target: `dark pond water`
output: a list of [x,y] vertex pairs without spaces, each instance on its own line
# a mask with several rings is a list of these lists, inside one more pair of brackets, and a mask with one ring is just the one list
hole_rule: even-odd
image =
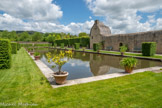
[[[101,75],[115,73],[119,72],[123,72],[124,71],[123,68],[119,63],[122,58],[122,57],[113,56],[105,55],[94,54],[88,53],[78,52],[74,52],[73,58],[68,61],[64,66],[63,64],[62,70],[65,71],[69,72],[68,80],[82,78],[88,77]],[[138,64],[136,68],[136,69],[143,68],[151,67],[156,66],[162,65],[162,63],[161,62],[153,61],[148,60],[138,59]],[[49,51],[45,50],[47,51],[41,51],[41,61],[42,61],[49,67],[54,71],[58,71],[58,69],[57,67],[53,68],[51,68],[54,63],[50,64],[46,61],[46,57],[45,54]],[[54,55],[59,53],[61,51],[59,50],[51,50],[50,52]]]

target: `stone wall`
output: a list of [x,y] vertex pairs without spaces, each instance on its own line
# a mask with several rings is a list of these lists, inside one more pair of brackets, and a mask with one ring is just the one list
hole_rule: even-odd
[[102,41],[104,41],[105,50],[108,47],[112,47],[112,50],[116,51],[120,51],[119,50],[120,45],[126,45],[128,47],[129,51],[133,52],[135,50],[141,49],[142,43],[145,42],[156,42],[157,44],[157,52],[155,53],[159,53],[162,54],[162,30],[158,30],[160,31],[153,31],[145,32],[135,33],[125,34],[121,34],[111,35],[107,37],[108,36],[102,36]]
[[156,42],[157,44],[157,49],[156,53],[162,54],[162,30],[153,31],[143,32],[136,33],[122,34],[111,34],[111,30],[106,26],[102,23],[97,20],[96,20],[91,30],[90,35],[90,48],[93,48],[93,44],[96,43],[100,43],[100,42],[104,43],[104,49],[112,48],[113,51],[119,51],[120,44],[121,45],[126,45],[128,48],[130,52],[136,51],[137,50],[141,50],[142,44],[144,42]]

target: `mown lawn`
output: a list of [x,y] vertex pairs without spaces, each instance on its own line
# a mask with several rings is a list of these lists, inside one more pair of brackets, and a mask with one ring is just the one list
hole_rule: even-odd
[[[89,107],[96,108],[130,108],[128,107],[135,108],[162,108],[162,73],[145,72],[132,75],[125,76],[123,77],[100,81],[93,82],[85,84],[76,85],[68,87],[64,87],[55,89],[51,88],[51,87],[41,72],[23,48],[17,54],[12,56],[12,68],[7,70],[0,70],[0,107],[4,107],[4,104],[13,104],[17,106],[11,106],[17,108],[19,103],[38,104],[34,107],[43,108],[51,108],[49,107],[56,108],[85,108]],[[20,107],[33,107],[31,106],[24,106],[18,106]]]

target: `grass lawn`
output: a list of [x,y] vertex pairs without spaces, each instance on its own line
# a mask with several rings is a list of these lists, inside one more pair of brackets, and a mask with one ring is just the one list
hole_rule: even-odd
[[[123,77],[100,81],[66,87],[59,88],[55,89],[51,88],[51,87],[41,72],[33,61],[28,55],[24,49],[22,48],[16,55],[12,55],[12,61],[13,61],[11,69],[4,70],[0,70],[0,107],[3,107],[3,104],[14,104],[18,103],[39,104],[35,107],[42,108],[40,107],[47,108],[51,108],[49,107],[55,108],[59,107],[60,108],[79,108],[77,107],[85,108],[89,107],[100,108],[126,108],[130,107],[135,108],[158,108],[162,107],[162,73],[145,72],[132,75],[125,76]],[[19,106],[22,107],[27,107],[25,106]],[[16,105],[12,107],[17,107]]]

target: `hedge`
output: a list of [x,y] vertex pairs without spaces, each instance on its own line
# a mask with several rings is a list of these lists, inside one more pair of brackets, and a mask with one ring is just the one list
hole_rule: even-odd
[[89,48],[90,41],[89,37],[82,37],[80,41],[82,47],[88,47]]
[[34,46],[44,46],[45,47],[52,46],[52,44],[48,43],[50,44],[40,44],[36,43],[38,44],[34,44]]
[[145,42],[143,43],[142,44],[142,55],[145,56],[153,56],[156,52],[156,42]]
[[55,42],[53,43],[55,43],[59,46],[61,46],[61,43],[64,43],[65,46],[70,46],[71,47],[75,45],[75,43],[80,43],[80,46],[85,47],[89,47],[90,39],[89,37],[80,37],[82,38],[78,37],[77,38],[63,39],[55,40]]
[[11,67],[11,45],[9,40],[5,39],[0,39],[0,69],[7,69]]
[[94,43],[93,46],[93,50],[96,51],[100,50],[100,43]]
[[11,42],[12,51],[11,49],[12,53],[13,54],[17,54],[17,43],[15,42]]
[[54,45],[55,49],[57,46],[57,44],[55,42]]
[[21,49],[20,48],[20,44],[18,42],[17,44],[17,50]]
[[80,43],[75,43],[74,48],[76,49],[80,49]]
[[61,48],[64,48],[64,43],[61,43]]

